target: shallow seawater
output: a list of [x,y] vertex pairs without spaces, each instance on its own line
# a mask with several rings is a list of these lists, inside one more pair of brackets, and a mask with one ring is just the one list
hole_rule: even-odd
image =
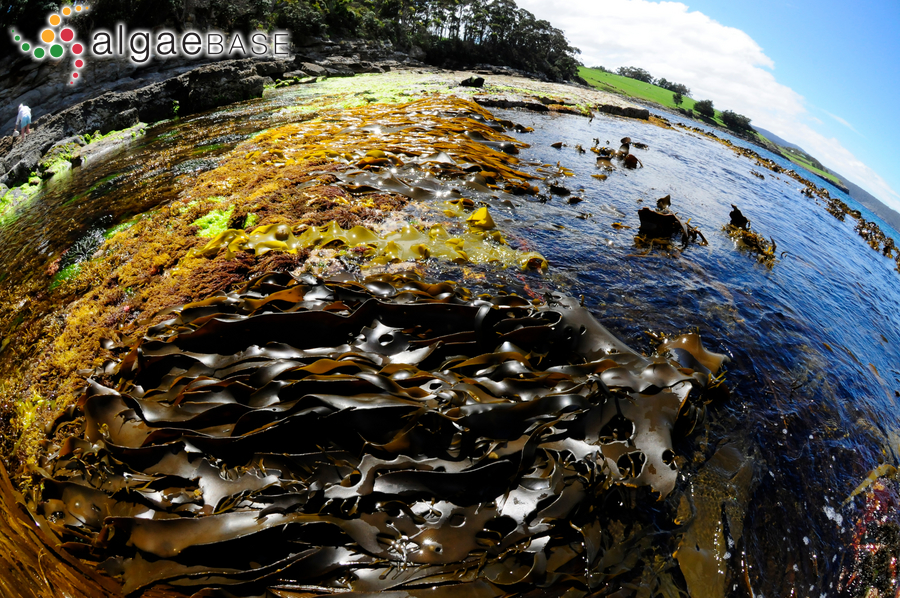
[[[532,145],[518,156],[525,162],[566,167],[574,174],[553,179],[583,201],[573,204],[548,192],[548,181],[538,183],[542,196],[486,198],[497,223],[515,247],[542,252],[551,265],[547,274],[505,272],[500,278],[513,284],[583,297],[586,308],[631,347],[651,353],[654,335],[698,331],[709,349],[730,355],[725,378],[732,394],[728,403],[712,405],[710,444],[734,442],[752,459],[756,479],[741,544],[731,551],[731,566],[746,569],[754,590],[765,595],[787,595],[791,587],[813,596],[835,594],[859,514],[842,503],[875,466],[898,462],[897,427],[900,351],[900,278],[892,261],[871,250],[854,231],[851,219],[841,223],[801,192],[798,182],[764,169],[722,145],[692,133],[627,119],[497,111],[497,115],[536,130],[515,136]],[[300,92],[293,92],[151,127],[128,146],[57,181],[0,233],[0,261],[4,266],[3,286],[49,281],[48,266],[82,237],[172,201],[192,178],[253,133],[305,116],[284,110]],[[709,245],[689,245],[683,252],[635,246],[639,210],[670,194],[673,210],[702,231]],[[733,203],[738,206],[758,233],[777,242],[779,259],[769,268],[738,248],[723,230]],[[588,149],[596,140],[615,149],[626,135],[650,148],[632,150],[644,167],[599,171],[594,153],[576,151],[576,143]],[[599,182],[591,174],[608,174]]]
[[[873,251],[854,232],[851,220],[840,222],[802,194],[798,182],[765,170],[721,145],[680,130],[662,129],[627,120],[507,114],[537,131],[524,137],[534,146],[521,156],[547,163],[560,162],[577,173],[562,184],[574,190],[584,186],[584,201],[572,207],[557,197],[545,204],[526,203],[518,212],[532,223],[531,243],[540,248],[571,294],[584,295],[587,305],[632,347],[649,346],[645,331],[672,333],[696,326],[709,347],[732,356],[726,379],[733,392],[730,404],[719,406],[722,438],[746,438],[757,452],[757,486],[749,511],[746,544],[753,570],[763,570],[754,586],[768,595],[796,585],[817,595],[833,593],[853,528],[853,514],[836,517],[842,502],[880,461],[896,462],[900,340],[898,277],[892,261]],[[676,256],[635,248],[633,236],[639,225],[637,210],[671,194],[672,209],[703,231],[709,246],[692,245]],[[780,258],[771,269],[757,263],[752,256],[735,248],[723,230],[732,204],[737,204],[759,233],[776,241]],[[634,150],[645,168],[633,170],[618,169],[602,182],[589,177],[596,172],[594,153],[578,154],[574,144],[590,147],[593,137],[614,148],[625,135],[651,146],[648,151]],[[613,221],[632,226],[631,230],[614,230]],[[594,215],[586,220],[575,219],[576,211]],[[556,150],[549,145],[564,140],[569,146]],[[764,181],[751,174],[751,170],[764,173]]]

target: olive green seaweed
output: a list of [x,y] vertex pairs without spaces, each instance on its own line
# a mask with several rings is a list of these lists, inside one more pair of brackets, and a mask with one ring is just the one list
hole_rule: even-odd
[[[347,250],[367,259],[367,264],[376,265],[433,258],[448,260],[455,263],[500,264],[506,267],[514,265],[522,269],[544,269],[548,267],[546,259],[537,252],[524,252],[510,248],[499,231],[487,231],[488,227],[482,225],[491,219],[485,210],[486,216],[471,222],[468,232],[452,235],[441,225],[435,225],[424,231],[408,225],[399,230],[381,236],[362,225],[343,230],[335,221],[321,227],[311,226],[297,235],[287,224],[272,224],[259,227],[250,233],[237,229],[225,229],[199,250],[202,255],[213,258],[224,247],[227,257],[232,258],[240,250],[253,251],[257,256],[273,251],[296,253],[299,249],[322,248]],[[220,221],[228,222],[223,215]]]

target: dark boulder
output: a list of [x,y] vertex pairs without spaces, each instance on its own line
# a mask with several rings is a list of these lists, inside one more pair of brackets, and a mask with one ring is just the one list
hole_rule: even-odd
[[732,204],[733,210],[729,213],[730,219],[730,224],[737,228],[745,229],[745,230],[749,228],[750,221],[745,217],[736,205]]
[[189,112],[197,112],[248,99],[261,96],[266,82],[265,78],[256,74],[256,70],[250,65],[238,64],[244,61],[236,61],[232,63],[218,63],[205,66],[195,70],[187,74],[188,93],[187,101],[180,104]]
[[601,105],[597,108],[603,113],[630,118],[634,118],[644,120],[648,120],[650,115],[648,109],[640,108],[629,106],[626,107],[610,104]]
[[293,61],[291,60],[277,60],[273,61],[260,62],[256,64],[256,74],[263,77],[269,77],[273,79],[282,78],[289,71],[294,70]]

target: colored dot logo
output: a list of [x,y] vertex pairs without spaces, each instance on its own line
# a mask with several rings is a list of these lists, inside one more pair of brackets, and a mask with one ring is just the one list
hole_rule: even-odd
[[82,77],[78,70],[83,69],[86,63],[82,56],[85,52],[85,47],[80,43],[75,42],[76,32],[74,28],[64,25],[64,19],[75,16],[79,13],[88,11],[89,6],[81,4],[74,6],[63,6],[59,12],[50,13],[47,17],[46,22],[49,26],[41,30],[39,36],[39,43],[35,44],[28,41],[11,29],[15,41],[19,46],[22,53],[30,54],[33,59],[41,60],[48,56],[53,59],[60,59],[66,54],[67,50],[76,58],[73,62],[73,69],[78,69],[71,73],[69,84],[73,84]]

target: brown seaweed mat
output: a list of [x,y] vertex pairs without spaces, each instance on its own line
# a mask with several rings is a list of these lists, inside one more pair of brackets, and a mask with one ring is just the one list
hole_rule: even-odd
[[679,532],[677,477],[685,458],[676,454],[677,442],[701,423],[722,357],[704,350],[695,334],[669,340],[664,346],[669,358],[641,356],[616,339],[573,299],[556,296],[530,302],[514,294],[478,295],[451,283],[431,283],[413,275],[380,275],[357,281],[348,276],[324,281],[271,273],[252,280],[242,290],[184,306],[93,376],[76,409],[56,420],[56,436],[32,500],[36,518],[64,540],[64,548],[123,582],[126,595],[157,585],[200,596],[308,596],[320,594],[389,592],[393,596],[609,595],[632,584],[666,585],[666,596],[684,583],[672,556]]

